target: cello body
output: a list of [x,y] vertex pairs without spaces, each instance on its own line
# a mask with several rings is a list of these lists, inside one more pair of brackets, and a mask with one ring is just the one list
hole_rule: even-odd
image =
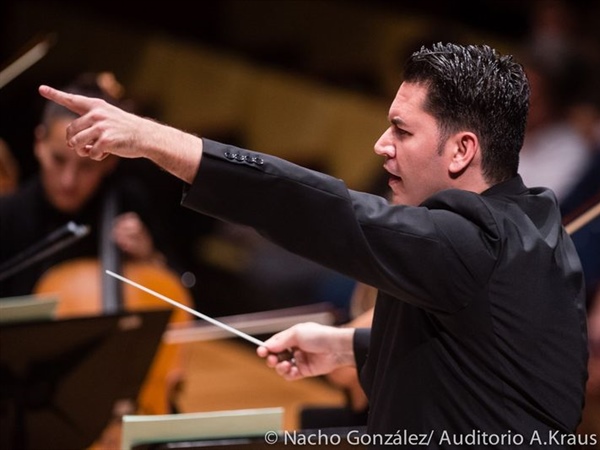
[[[103,314],[102,277],[107,276],[103,271],[101,264],[95,258],[83,258],[64,262],[52,268],[41,277],[34,289],[36,294],[51,293],[58,295],[59,299],[57,314],[58,319],[80,316],[99,315]],[[174,400],[173,396],[178,386],[182,381],[184,358],[181,345],[163,343],[158,349],[151,367],[138,397],[138,412],[142,414],[167,414],[171,412]],[[125,262],[122,266],[123,275],[188,306],[193,306],[190,294],[181,284],[177,275],[164,267],[149,263]],[[172,309],[170,323],[183,323],[191,320],[190,315],[181,309],[175,308],[155,297],[126,284],[123,288],[123,310],[128,312],[155,309]]]

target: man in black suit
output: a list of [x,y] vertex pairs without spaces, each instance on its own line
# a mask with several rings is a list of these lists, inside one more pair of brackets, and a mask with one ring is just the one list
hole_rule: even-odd
[[[183,204],[214,217],[251,226],[278,244],[380,290],[371,329],[350,329],[301,324],[273,336],[257,352],[281,375],[290,380],[323,374],[343,365],[357,366],[370,403],[368,434],[372,446],[390,444],[433,448],[496,447],[566,448],[574,443],[583,405],[587,355],[583,276],[574,246],[562,227],[556,197],[547,188],[526,188],[518,174],[518,161],[527,116],[529,89],[522,67],[509,56],[502,56],[489,47],[436,44],[413,53],[405,67],[404,80],[389,110],[389,127],[375,145],[375,152],[384,158],[393,200],[349,190],[341,181],[267,155],[210,141],[128,114],[97,100],[65,94],[43,86],[40,94],[82,115],[68,127],[67,142],[80,154],[99,160],[110,154],[148,158],[187,183]],[[295,361],[278,361],[274,353],[294,347]]]

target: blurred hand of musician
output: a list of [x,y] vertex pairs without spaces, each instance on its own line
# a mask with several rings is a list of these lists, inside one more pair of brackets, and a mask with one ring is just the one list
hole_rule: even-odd
[[135,260],[164,263],[164,258],[155,248],[152,236],[147,228],[137,213],[133,212],[126,212],[116,217],[114,221],[112,232],[112,237],[117,246],[128,256]]

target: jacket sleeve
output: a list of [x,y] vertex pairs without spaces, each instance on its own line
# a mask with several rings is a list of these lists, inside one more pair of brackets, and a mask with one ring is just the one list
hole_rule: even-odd
[[357,370],[359,374],[366,361],[368,355],[368,351],[370,342],[370,328],[357,328],[354,333],[353,340],[353,347]]
[[[487,261],[493,264],[491,257],[481,258],[480,230],[474,225],[465,225],[461,217],[448,211],[399,205],[391,206],[384,198],[349,190],[341,180],[293,164],[279,158],[226,145],[205,139],[203,157],[195,181],[185,190],[182,205],[219,219],[253,227],[266,237],[284,248],[411,303],[438,312],[454,311],[464,306],[470,295],[465,286],[473,286],[472,277],[478,277],[483,286]],[[462,249],[456,250],[443,228],[461,235]],[[457,291],[461,296],[449,294]]]

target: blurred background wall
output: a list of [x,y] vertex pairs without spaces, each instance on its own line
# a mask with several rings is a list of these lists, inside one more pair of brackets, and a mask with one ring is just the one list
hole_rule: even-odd
[[[399,68],[408,52],[418,45],[435,40],[451,40],[476,43],[487,42],[507,51],[529,36],[532,2],[488,0],[473,8],[471,2],[356,0],[210,0],[197,3],[178,1],[131,5],[125,2],[5,1],[1,7],[0,63],[7,63],[37,38],[50,35],[54,43],[45,57],[0,90],[0,132],[22,164],[23,177],[34,170],[30,147],[31,128],[37,118],[40,101],[35,90],[39,83],[62,84],[82,71],[112,70],[130,95],[143,105],[150,116],[207,136],[234,138],[258,149],[300,159],[325,159],[331,171],[355,187],[363,187],[379,163],[368,151],[385,126],[385,111],[401,79]],[[581,2],[582,10],[592,2]]]

